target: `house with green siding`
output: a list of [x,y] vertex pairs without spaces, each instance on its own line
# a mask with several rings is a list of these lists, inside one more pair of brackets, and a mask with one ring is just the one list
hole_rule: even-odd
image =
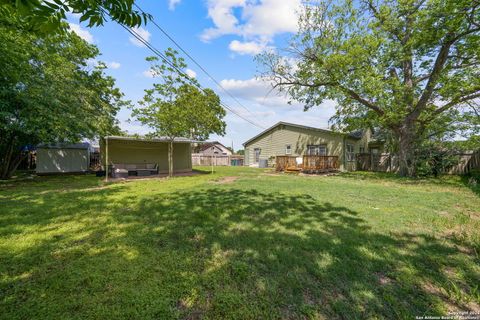
[[276,124],[250,139],[243,144],[245,151],[245,165],[252,166],[257,166],[261,160],[267,160],[269,165],[273,165],[275,161],[275,156],[297,156],[310,155],[337,156],[340,166],[340,170],[355,170],[356,164],[356,154],[361,153],[374,152],[378,152],[378,150],[370,148],[369,144],[372,140],[372,130],[363,130],[352,133],[340,133],[329,130],[284,122],[280,122]]

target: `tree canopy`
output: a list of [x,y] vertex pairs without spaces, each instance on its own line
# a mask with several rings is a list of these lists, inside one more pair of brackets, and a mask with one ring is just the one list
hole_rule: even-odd
[[396,139],[397,151],[400,157],[400,174],[405,175],[414,175],[414,146],[437,128],[463,116],[471,105],[476,105],[480,96],[480,2],[476,0],[349,0],[337,1],[323,0],[305,6],[299,22],[299,31],[283,54],[267,53],[258,58],[266,68],[263,75],[273,81],[275,86],[288,93],[292,99],[305,103],[306,109],[319,105],[328,98],[338,102],[337,114],[332,119],[336,128],[351,129],[368,126],[386,128]]
[[139,107],[134,107],[131,116],[151,129],[149,136],[156,137],[165,136],[170,139],[169,148],[169,175],[173,176],[173,142],[175,138],[184,137],[199,140],[206,140],[212,134],[224,135],[226,123],[222,120],[226,114],[220,103],[220,98],[210,89],[201,89],[196,80],[186,75],[183,71],[187,67],[183,58],[179,57],[176,51],[169,49],[164,53],[167,60],[158,61],[157,57],[148,57],[148,61],[152,62],[151,73],[161,81],[154,84],[152,89],[145,90],[145,96],[139,103]]
[[98,49],[80,38],[74,32],[57,33],[50,35],[40,36],[25,29],[22,19],[15,16],[0,17],[0,100],[0,178],[8,178],[13,172],[21,159],[20,149],[26,145],[35,145],[41,142],[76,142],[85,138],[93,138],[107,134],[120,133],[115,116],[120,107],[126,104],[122,99],[123,94],[116,88],[114,79],[104,74],[105,65],[101,63],[92,67],[91,62],[95,60],[99,54]]
[[5,15],[15,14],[21,17],[28,28],[43,33],[49,33],[60,30],[65,31],[65,24],[61,23],[66,19],[66,13],[78,14],[80,22],[86,21],[89,27],[103,25],[107,18],[131,27],[135,27],[147,22],[152,16],[139,10],[133,9],[134,0],[104,0],[100,1],[82,0],[0,0],[0,14]]

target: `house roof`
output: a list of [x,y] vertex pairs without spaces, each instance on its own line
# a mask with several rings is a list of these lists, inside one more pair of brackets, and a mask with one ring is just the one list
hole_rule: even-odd
[[217,141],[213,141],[209,142],[204,142],[199,148],[200,151],[203,151],[213,146],[218,145],[219,145],[228,150],[228,148],[221,143]]
[[357,139],[361,139],[361,135],[359,136],[355,133],[343,133],[335,132],[331,130],[313,127],[302,125],[280,121],[274,125],[268,128],[255,136],[243,143],[243,146],[245,146],[249,143],[265,134],[275,128],[281,125],[289,126],[308,130],[319,131],[328,133],[345,135],[351,138]]
[[[149,137],[140,136],[136,137],[130,136],[105,136],[104,139],[113,140],[135,141],[157,142],[170,142],[170,138],[166,137],[148,138]],[[202,141],[199,141],[191,139],[180,137],[176,138],[174,138],[173,142],[176,143],[202,143]]]

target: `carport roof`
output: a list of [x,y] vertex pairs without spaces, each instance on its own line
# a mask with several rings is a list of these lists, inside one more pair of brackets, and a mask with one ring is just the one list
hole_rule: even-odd
[[[105,136],[104,139],[113,140],[137,141],[156,142],[170,142],[170,138],[164,137],[150,138],[141,136],[137,137],[127,136]],[[174,138],[174,143],[205,143],[205,141],[201,141],[180,137],[178,138]]]

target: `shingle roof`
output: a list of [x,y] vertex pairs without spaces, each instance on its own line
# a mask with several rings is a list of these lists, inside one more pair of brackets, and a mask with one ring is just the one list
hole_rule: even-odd
[[228,149],[228,148],[224,146],[224,145],[217,141],[213,141],[209,142],[205,141],[199,148],[200,151],[203,151],[213,146],[217,145],[221,145],[223,148]]
[[[352,138],[359,139],[361,138],[361,134],[360,137],[355,134],[351,133],[344,133],[336,132],[331,130],[313,127],[302,125],[284,122],[281,121],[268,128],[255,136],[243,143],[244,146],[273,129],[281,125],[283,125],[300,128],[309,130],[320,131],[333,134],[339,134],[348,136]],[[363,130],[362,133],[363,135]]]

